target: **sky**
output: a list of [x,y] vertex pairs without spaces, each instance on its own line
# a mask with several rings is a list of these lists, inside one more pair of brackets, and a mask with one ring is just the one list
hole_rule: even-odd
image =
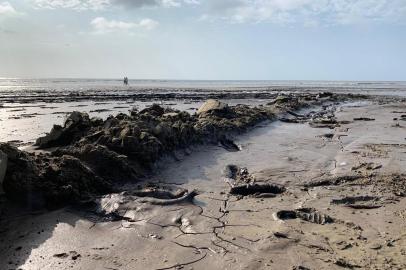
[[119,78],[126,76],[133,79],[243,80],[406,80],[406,0],[10,0],[6,1],[0,0],[0,77],[51,78]]

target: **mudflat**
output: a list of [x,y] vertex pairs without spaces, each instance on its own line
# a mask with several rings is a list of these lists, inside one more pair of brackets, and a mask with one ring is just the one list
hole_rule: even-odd
[[81,112],[71,113],[63,125],[54,127],[49,134],[38,139],[35,147],[23,151],[10,144],[1,144],[0,149],[9,158],[3,184],[5,192],[1,205],[0,255],[1,269],[343,269],[406,269],[406,103],[404,99],[324,93],[300,93],[271,95],[260,105],[232,105],[216,100],[206,101],[195,114],[156,105],[105,119],[92,118]]

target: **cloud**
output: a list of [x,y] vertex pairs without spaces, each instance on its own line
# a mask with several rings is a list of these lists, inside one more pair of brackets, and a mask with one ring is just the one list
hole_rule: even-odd
[[54,9],[61,8],[77,10],[101,10],[105,8],[110,5],[110,0],[32,0],[34,7],[40,9]]
[[159,23],[156,21],[148,18],[140,20],[139,22],[128,22],[113,20],[109,20],[103,17],[98,17],[94,19],[90,23],[94,30],[94,33],[99,34],[103,34],[117,32],[130,32],[134,30],[151,30],[158,26]]
[[404,23],[406,18],[406,1],[402,0],[234,0],[205,0],[207,13],[202,17],[210,20],[217,19],[226,20],[235,23],[258,22],[267,22],[279,24],[327,25],[338,24],[350,24],[374,22],[382,22],[386,23],[391,22]]
[[191,5],[192,4],[199,4],[199,0],[32,0],[33,4],[35,8],[44,9],[55,9],[60,8],[78,10],[102,10],[111,7],[116,6],[120,6],[126,8],[156,7],[179,7],[185,4]]
[[174,8],[184,7],[192,5],[198,7],[200,12],[200,20],[213,21],[225,21],[233,23],[270,23],[286,25],[290,25],[294,24],[307,26],[328,25],[338,25],[371,23],[406,23],[406,0],[31,0],[36,8],[55,9],[60,8],[78,10],[107,10],[116,7],[125,9],[148,8]]
[[3,2],[1,3],[0,4],[0,16],[10,16],[19,14],[17,12],[12,5],[8,2]]
[[180,7],[186,4],[187,5],[195,5],[200,4],[200,0],[111,0],[112,5],[113,4],[120,5],[129,8],[150,7]]
[[147,6],[154,6],[173,7],[177,7],[181,6],[181,2],[177,0],[135,0],[137,1],[129,0],[112,0],[112,4],[117,4],[126,7],[133,8],[137,8]]

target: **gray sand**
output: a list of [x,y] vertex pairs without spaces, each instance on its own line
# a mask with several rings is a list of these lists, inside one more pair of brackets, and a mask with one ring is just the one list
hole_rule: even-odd
[[[147,204],[137,201],[124,202],[125,195],[116,194],[104,197],[103,207],[116,209],[125,219],[117,221],[107,221],[91,213],[66,208],[51,212],[37,213],[14,212],[12,208],[7,209],[0,233],[0,269],[229,269],[406,269],[406,198],[400,193],[399,183],[405,185],[406,163],[405,121],[393,121],[400,114],[393,112],[406,110],[406,103],[381,104],[368,102],[343,105],[336,109],[336,118],[350,121],[333,129],[311,127],[306,123],[301,124],[276,122],[265,124],[237,138],[236,142],[242,149],[238,152],[229,152],[218,146],[196,147],[190,155],[179,155],[179,160],[162,162],[148,182],[166,183],[191,190],[196,188],[199,192],[192,203],[164,206]],[[270,198],[245,197],[228,195],[229,187],[221,172],[228,163],[246,167],[255,181],[284,185],[288,191]],[[333,219],[332,223],[318,224],[302,218],[280,219],[277,213],[282,210],[292,211],[300,208],[315,208],[320,215],[327,215]],[[305,188],[305,184],[325,179],[329,180],[348,175],[358,175],[358,180]],[[367,117],[375,121],[353,121],[357,117]],[[355,197],[351,200],[341,200],[346,197]]]

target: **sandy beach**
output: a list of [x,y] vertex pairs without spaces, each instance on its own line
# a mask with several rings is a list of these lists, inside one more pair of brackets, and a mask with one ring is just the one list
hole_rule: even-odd
[[[89,118],[86,113],[71,113],[62,126],[50,129],[63,119],[54,119],[46,128],[50,134],[43,136],[42,131],[29,137],[22,136],[17,144],[2,144],[0,150],[8,155],[8,166],[3,184],[5,192],[1,199],[0,269],[293,269],[406,269],[406,146],[405,142],[406,104],[404,98],[330,93],[294,93],[270,92],[255,99],[251,96],[223,97],[221,101],[196,98],[191,102],[177,100],[152,106],[153,101],[128,113],[128,106],[100,104],[100,108],[122,109],[116,117],[106,117],[112,111],[100,112],[99,118]],[[83,111],[75,102],[63,104],[77,111]],[[31,146],[33,140],[41,136],[35,146]],[[3,107],[2,112],[11,110]]]

